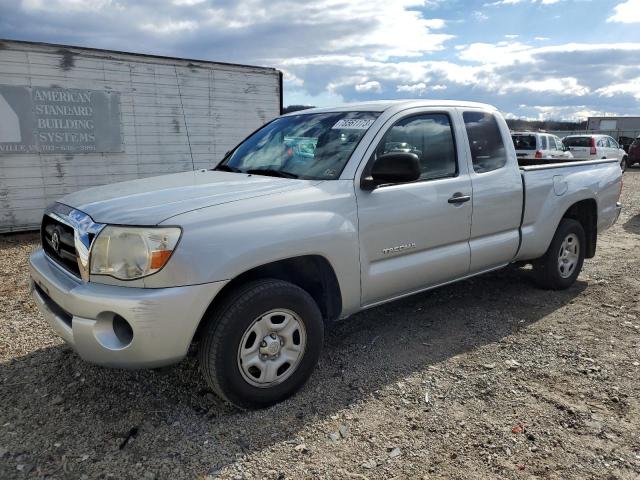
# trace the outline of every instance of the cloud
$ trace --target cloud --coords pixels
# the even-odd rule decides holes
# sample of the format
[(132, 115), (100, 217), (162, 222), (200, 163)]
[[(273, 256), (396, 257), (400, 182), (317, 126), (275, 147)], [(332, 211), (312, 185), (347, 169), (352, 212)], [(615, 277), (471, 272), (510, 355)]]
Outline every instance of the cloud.
[[(290, 58), (282, 61), (285, 70), (306, 73), (305, 86), (318, 93), (326, 89), (348, 101), (389, 97), (388, 92), (396, 92), (397, 97), (427, 96), (431, 98), (455, 98), (481, 101), (494, 104), (510, 112), (520, 112), (526, 116), (540, 117), (542, 110), (532, 111), (519, 105), (527, 105), (534, 98), (550, 107), (544, 114), (549, 116), (554, 112), (566, 118), (574, 118), (575, 112), (596, 111), (616, 111), (632, 115), (640, 106), (640, 80), (619, 81), (621, 78), (628, 79), (640, 78), (640, 43), (608, 44), (585, 44), (579, 43), (539, 47), (520, 42), (500, 42), (496, 44), (473, 44), (464, 46), (457, 51), (459, 60), (431, 60), (377, 61), (366, 56), (332, 55)], [(375, 81), (381, 86), (365, 91), (353, 86)]]
[(625, 82), (617, 83), (598, 89), (596, 93), (603, 96), (608, 97), (612, 97), (618, 94), (627, 94), (631, 95), (636, 99), (640, 101), (640, 76)]
[(45, 11), (54, 12), (63, 9), (68, 12), (78, 12), (104, 9), (105, 7), (114, 6), (114, 3), (110, 0), (23, 0), (20, 2), (22, 8), (27, 11)]
[[(510, 114), (537, 118), (544, 114), (571, 118), (578, 113), (612, 111), (631, 114), (640, 111), (640, 38), (627, 35), (629, 42), (598, 42), (597, 38), (610, 38), (603, 31), (615, 32), (622, 27), (600, 18), (597, 28), (562, 30), (577, 39), (590, 39), (567, 44), (556, 40), (558, 33), (552, 29), (535, 30), (539, 37), (511, 21), (502, 21), (506, 11), (526, 18), (546, 4), (557, 3), (556, 7), (544, 7), (545, 11), (561, 12), (563, 3), (570, 14), (579, 0), (503, 0), (477, 5), (462, 12), (449, 0), (312, 0), (294, 3), (287, 0), (91, 0), (0, 0), (0, 37), (52, 42), (145, 53), (270, 66), (284, 71), (285, 102), (322, 105), (370, 99), (419, 97), (464, 99), (492, 103)], [(633, 18), (638, 0), (620, 1), (611, 13), (610, 22)]]
[(374, 92), (379, 93), (382, 91), (381, 84), (377, 81), (369, 81), (367, 82), (355, 85), (355, 90), (358, 92)]
[(489, 6), (508, 5), (514, 5), (522, 2), (524, 0), (496, 0), (496, 1), (484, 4), (486, 5), (484, 6)]
[(173, 0), (172, 4), (180, 6), (184, 5), (188, 6), (192, 6), (204, 3), (207, 0)]
[(401, 93), (405, 92), (416, 95), (420, 96), (430, 90), (433, 91), (439, 91), (446, 90), (448, 86), (439, 84), (432, 85), (428, 85), (423, 82), (418, 82), (420, 83), (400, 85), (396, 86), (396, 91)]
[(565, 0), (497, 0), (492, 2), (484, 4), (487, 6), (511, 5), (514, 5), (526, 3), (531, 3), (533, 4), (538, 3), (544, 5), (549, 5), (558, 3)]
[(587, 95), (590, 91), (589, 87), (580, 84), (576, 78), (570, 77), (564, 78), (548, 78), (540, 80), (532, 80), (521, 82), (506, 83), (499, 91), (504, 93), (515, 90), (521, 90), (534, 92), (564, 94), (570, 96), (582, 96)]
[(193, 21), (182, 20), (177, 22), (171, 21), (164, 22), (159, 24), (152, 23), (148, 23), (142, 24), (140, 28), (155, 34), (169, 34), (181, 32), (183, 31), (194, 30), (197, 28), (197, 23)]
[(489, 19), (489, 16), (484, 13), (485, 12), (479, 11), (474, 11), (472, 15), (475, 20), (479, 22), (483, 22)]
[(603, 116), (616, 115), (615, 112), (604, 110), (594, 110), (585, 105), (578, 105), (569, 107), (557, 106), (521, 105), (521, 109), (525, 109), (530, 113), (525, 119), (542, 121), (549, 120), (555, 120), (561, 118), (570, 121), (581, 121), (593, 116)]
[(608, 22), (629, 23), (640, 23), (640, 0), (628, 0), (615, 6), (613, 13), (607, 20)]
[(305, 38), (305, 45), (312, 46), (311, 38), (319, 40), (311, 50), (338, 52), (353, 50), (365, 51), (374, 58), (385, 59), (392, 57), (413, 57), (444, 49), (443, 45), (452, 35), (433, 32), (445, 28), (446, 22), (439, 18), (427, 18), (415, 8), (425, 5), (424, 0), (398, 0), (391, 2), (384, 0), (356, 0), (345, 2), (334, 0), (325, 0), (297, 3), (294, 9), (287, 0), (262, 1), (251, 0), (243, 2), (232, 3), (224, 8), (203, 9), (201, 23), (203, 27), (212, 26), (223, 29), (227, 27), (260, 29), (278, 25), (293, 31), (299, 29)]

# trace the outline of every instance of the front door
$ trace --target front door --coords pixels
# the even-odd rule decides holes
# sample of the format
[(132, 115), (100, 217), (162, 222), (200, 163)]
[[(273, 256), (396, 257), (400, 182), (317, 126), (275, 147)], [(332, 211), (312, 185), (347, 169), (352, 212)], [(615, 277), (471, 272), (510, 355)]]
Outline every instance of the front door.
[[(462, 149), (455, 141), (463, 136), (463, 132), (454, 132), (452, 112), (438, 110), (414, 111), (399, 114), (388, 122), (389, 127), (375, 138), (367, 167), (355, 179), (358, 210), (363, 306), (417, 291), (465, 276), (468, 272), (470, 263), (469, 238), (471, 222), (471, 185), (464, 156), (458, 154)], [(419, 156), (422, 175), (416, 182), (380, 186), (372, 191), (360, 189), (360, 180), (377, 156), (392, 151), (412, 152)]]

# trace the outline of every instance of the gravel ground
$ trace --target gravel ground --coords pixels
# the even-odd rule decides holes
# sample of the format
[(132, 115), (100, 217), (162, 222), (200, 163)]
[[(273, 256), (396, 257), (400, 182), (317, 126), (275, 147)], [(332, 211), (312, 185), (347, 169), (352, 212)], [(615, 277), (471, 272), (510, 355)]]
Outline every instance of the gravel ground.
[(563, 293), (543, 291), (533, 287), (528, 270), (512, 268), (426, 293), (359, 314), (329, 331), (320, 365), (305, 389), (289, 401), (262, 411), (240, 412), (222, 404), (205, 386), (191, 357), (175, 367), (157, 371), (128, 371), (103, 369), (83, 362), (48, 329), (28, 295), (26, 260), (38, 241), (33, 233), (0, 237), (2, 283), (0, 295), (0, 478), (134, 478), (141, 479), (224, 478), (359, 478), (640, 478), (640, 252), (640, 168), (625, 173), (624, 210), (618, 224), (599, 239), (597, 258), (588, 261), (576, 285)]

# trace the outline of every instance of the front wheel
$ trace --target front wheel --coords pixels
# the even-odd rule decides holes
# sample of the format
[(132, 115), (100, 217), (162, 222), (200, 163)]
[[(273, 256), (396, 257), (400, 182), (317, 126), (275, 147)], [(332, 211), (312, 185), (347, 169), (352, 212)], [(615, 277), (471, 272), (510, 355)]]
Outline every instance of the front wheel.
[(313, 299), (306, 291), (295, 285), (281, 280), (267, 279), (252, 282), (234, 292), (210, 316), (199, 352), (200, 366), (206, 381), (215, 392), (226, 401), (240, 408), (246, 409), (267, 407), (288, 398), (304, 385), (316, 366), (323, 345), (324, 325), (319, 308)]
[(533, 262), (535, 282), (543, 288), (556, 290), (567, 289), (575, 282), (581, 270), (584, 261), (586, 244), (584, 229), (578, 221), (564, 217), (560, 223), (549, 247), (544, 256)]

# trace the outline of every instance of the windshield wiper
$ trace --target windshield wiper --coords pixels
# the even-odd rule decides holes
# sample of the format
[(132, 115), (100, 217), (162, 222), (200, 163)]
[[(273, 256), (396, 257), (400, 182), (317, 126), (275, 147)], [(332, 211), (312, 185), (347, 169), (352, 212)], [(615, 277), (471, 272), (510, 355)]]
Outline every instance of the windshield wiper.
[(238, 173), (244, 173), (239, 169), (235, 167), (233, 167), (227, 164), (221, 164), (216, 167), (212, 170), (223, 171)]
[(257, 169), (249, 169), (244, 173), (270, 176), (288, 178), (298, 178), (298, 175), (285, 171), (266, 168), (259, 168)]

